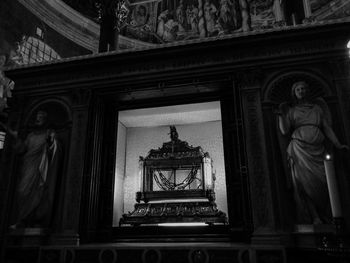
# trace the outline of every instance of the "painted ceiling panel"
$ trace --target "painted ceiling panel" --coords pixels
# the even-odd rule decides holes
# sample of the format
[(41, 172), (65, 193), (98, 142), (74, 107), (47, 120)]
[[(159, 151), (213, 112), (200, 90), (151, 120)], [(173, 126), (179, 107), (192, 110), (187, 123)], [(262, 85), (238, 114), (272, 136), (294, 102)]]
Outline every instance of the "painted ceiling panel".
[[(304, 1), (310, 5), (300, 14), (294, 13), (299, 11), (295, 7), (295, 1), (291, 0), (130, 0), (128, 5), (129, 13), (119, 36), (119, 49), (130, 50), (164, 47), (168, 44), (186, 44), (194, 41), (213, 40), (224, 37), (238, 37), (243, 34), (253, 34), (276, 30), (287, 30), (293, 27), (293, 17), (299, 17), (298, 23), (304, 23), (308, 26), (333, 19), (345, 19), (350, 18), (350, 0), (314, 0)], [(31, 63), (49, 60), (53, 59), (45, 54), (41, 57), (31, 59), (29, 55), (24, 53), (23, 48), (27, 46), (29, 37), (35, 43), (43, 42), (45, 46), (41, 51), (52, 50), (48, 53), (58, 54), (54, 59), (83, 55), (87, 54), (86, 49), (91, 53), (97, 53), (99, 48), (100, 28), (96, 3), (102, 1), (114, 1), (112, 0), (16, 0), (12, 1), (4, 0), (0, 3), (4, 19), (0, 20), (0, 53), (6, 54), (16, 64)], [(19, 3), (40, 20), (29, 28), (29, 21), (21, 20), (18, 8), (11, 10), (8, 7)], [(61, 40), (48, 34), (48, 27), (62, 36)], [(71, 52), (73, 44), (62, 45), (70, 41), (83, 49), (74, 48), (75, 52)], [(29, 52), (37, 47), (32, 46), (24, 52)], [(7, 21), (11, 17), (5, 13), (12, 14), (13, 21)], [(19, 13), (17, 17), (13, 14)], [(40, 31), (45, 32), (38, 35)], [(303, 19), (306, 15), (308, 19)], [(16, 31), (15, 36), (12, 31)], [(23, 59), (23, 55), (28, 57)]]

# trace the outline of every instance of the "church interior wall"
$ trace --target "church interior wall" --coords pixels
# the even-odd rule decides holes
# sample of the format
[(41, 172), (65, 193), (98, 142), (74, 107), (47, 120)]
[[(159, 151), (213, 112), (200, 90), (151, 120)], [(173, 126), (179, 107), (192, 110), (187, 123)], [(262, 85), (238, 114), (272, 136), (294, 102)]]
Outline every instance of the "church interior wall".
[[(182, 97), (181, 92), (188, 92), (185, 99), (191, 100), (190, 96), (216, 96), (227, 103), (223, 106), (227, 115), (221, 122), (210, 123), (214, 126), (208, 130), (208, 135), (219, 131), (221, 126), (225, 145), (218, 147), (217, 141), (211, 141), (207, 146), (197, 133), (207, 133), (201, 124), (183, 126), (179, 124), (179, 135), (186, 137), (191, 144), (200, 145), (211, 154), (211, 149), (218, 150), (219, 160), (224, 155), (229, 161), (222, 164), (222, 171), (229, 171), (233, 178), (227, 186), (227, 210), (233, 212), (234, 218), (240, 213), (254, 212), (253, 220), (249, 217), (244, 218), (244, 223), (251, 224), (253, 228), (247, 231), (244, 248), (238, 251), (230, 247), (222, 255), (223, 260), (233, 259), (232, 252), (242, 255), (248, 251), (255, 251), (252, 236), (259, 237), (264, 247), (255, 256), (261, 260), (266, 256), (278, 256), (279, 262), (283, 262), (281, 244), (296, 250), (303, 258), (289, 254), (290, 259), (301, 263), (307, 256), (306, 247), (315, 253), (319, 244), (315, 232), (296, 234), (291, 212), (293, 205), (292, 194), (288, 185), (284, 168), (281, 162), (285, 160), (281, 153), (286, 150), (279, 145), (275, 111), (281, 101), (273, 101), (267, 94), (266, 87), (281, 76), (281, 81), (277, 86), (276, 92), (282, 92), (281, 102), (290, 95), (290, 84), (296, 79), (307, 79), (318, 88), (327, 86), (328, 91), (319, 95), (324, 98), (329, 107), (334, 120), (333, 126), (336, 134), (343, 143), (349, 142), (347, 130), (348, 118), (349, 78), (347, 48), (341, 46), (346, 38), (344, 26), (333, 25), (326, 29), (318, 28), (317, 40), (328, 39), (326, 44), (311, 43), (309, 38), (301, 32), (298, 40), (307, 42), (306, 49), (289, 50), (286, 46), (294, 46), (294, 42), (279, 46), (280, 42), (276, 41), (277, 51), (273, 53), (275, 46), (265, 47), (255, 56), (259, 63), (265, 63), (261, 68), (250, 62), (251, 68), (242, 66), (239, 75), (236, 71), (238, 62), (217, 50), (218, 57), (210, 57), (208, 52), (208, 61), (198, 61), (197, 66), (172, 63), (171, 57), (167, 62), (174, 71), (160, 69), (156, 72), (148, 69), (147, 65), (141, 69), (135, 66), (135, 72), (149, 81), (150, 91), (142, 101), (151, 106), (155, 98), (163, 105), (173, 104), (172, 98), (173, 87), (166, 85), (167, 78), (177, 78), (179, 72), (184, 72), (181, 87), (177, 91), (176, 98)], [(122, 178), (124, 165), (116, 167), (117, 177), (113, 171), (116, 158), (125, 158), (125, 162), (137, 164), (138, 156), (147, 154), (147, 150), (158, 146), (157, 142), (167, 140), (168, 127), (148, 128), (125, 128), (118, 124), (118, 132), (114, 134), (110, 126), (114, 124), (115, 116), (109, 111), (97, 110), (91, 105), (97, 100), (98, 94), (89, 99), (89, 89), (109, 93), (104, 97), (100, 97), (104, 106), (115, 111), (120, 98), (125, 99), (121, 103), (131, 108), (139, 102), (134, 97), (146, 92), (136, 85), (137, 81), (134, 75), (122, 71), (112, 74), (111, 60), (118, 64), (118, 54), (113, 57), (95, 59), (98, 66), (102, 65), (101, 61), (108, 61), (104, 68), (90, 69), (92, 60), (70, 64), (66, 68), (79, 67), (73, 74), (74, 78), (64, 78), (64, 73), (55, 73), (63, 68), (62, 64), (14, 70), (8, 73), (20, 83), (16, 97), (36, 99), (39, 92), (44, 98), (64, 93), (72, 97), (73, 119), (72, 137), (70, 143), (66, 189), (59, 197), (64, 205), (65, 220), (56, 230), (69, 239), (68, 233), (80, 234), (79, 230), (89, 232), (91, 239), (86, 239), (82, 242), (100, 242), (96, 236), (112, 232), (112, 219), (129, 210), (125, 208), (118, 213), (111, 211), (114, 199), (123, 200), (121, 193), (126, 192), (114, 179)], [(349, 201), (348, 194), (349, 180), (347, 176), (348, 168), (348, 153), (339, 154), (341, 164), (335, 169), (341, 169), (343, 173), (340, 178), (340, 190), (344, 208)], [(236, 157), (244, 148), (236, 148), (242, 122), (244, 122), (244, 141), (248, 146), (251, 160), (249, 168), (238, 166)], [(251, 187), (246, 206), (234, 203), (237, 196), (244, 196), (242, 186), (246, 179)], [(214, 85), (198, 84), (187, 75), (200, 73), (206, 80), (210, 79)], [(220, 262), (220, 258), (212, 248), (205, 249), (196, 256), (210, 253), (212, 262)], [(324, 82), (315, 81), (309, 74), (303, 74), (303, 68), (313, 69)], [(14, 153), (8, 145), (6, 160), (12, 160), (1, 166), (15, 165)], [(69, 247), (79, 260), (83, 261), (83, 246)], [(185, 58), (176, 56), (178, 52), (183, 55), (186, 50), (186, 46), (172, 49), (175, 61)], [(114, 142), (113, 136), (118, 134), (126, 144), (116, 144), (117, 152), (109, 145)], [(344, 30), (343, 35), (327, 39), (335, 30)], [(118, 86), (121, 74), (125, 83), (130, 83), (131, 88)], [(124, 257), (120, 249), (108, 247), (108, 251)], [(235, 40), (226, 40), (226, 50), (233, 49)], [(98, 260), (99, 255), (104, 255), (104, 251), (96, 250), (91, 254)], [(280, 236), (287, 236), (292, 242), (282, 244)], [(128, 146), (136, 149), (132, 158), (127, 152)], [(208, 238), (211, 246), (222, 246), (218, 242)], [(61, 247), (55, 247), (56, 258), (60, 258)], [(42, 259), (50, 253), (43, 248), (40, 253)], [(79, 213), (80, 207), (89, 208), (88, 213)], [(244, 115), (243, 120), (235, 115), (240, 109)], [(102, 147), (96, 152), (90, 145), (97, 144)], [(243, 92), (235, 97), (227, 96), (232, 92)], [(210, 43), (205, 43), (201, 48), (210, 50)], [(131, 191), (130, 200), (134, 203), (134, 187)], [(161, 257), (165, 258), (168, 251), (160, 250)], [(17, 103), (17, 109), (22, 113), (26, 110)], [(89, 155), (93, 155), (99, 160), (90, 162)], [(94, 118), (104, 120), (103, 124), (90, 120)], [(145, 240), (156, 240), (155, 236), (149, 235)], [(265, 232), (254, 232), (260, 225)], [(85, 167), (90, 165), (95, 169), (82, 169), (85, 161)], [(241, 97), (246, 107), (239, 107)], [(104, 246), (109, 239), (109, 235), (100, 245)], [(38, 74), (42, 70), (49, 73), (44, 76)], [(143, 134), (148, 136), (146, 142), (141, 140)], [(349, 220), (348, 212), (344, 211), (345, 220)], [(81, 186), (86, 194), (79, 195)], [(111, 219), (103, 216), (111, 212)], [(337, 72), (335, 65), (344, 69)], [(2, 229), (8, 234), (7, 224)], [(9, 260), (16, 257), (14, 253), (9, 256)], [(17, 126), (19, 118), (12, 120)], [(0, 193), (5, 196), (9, 188)], [(148, 63), (157, 66), (158, 61)], [(214, 166), (218, 159), (213, 156)], [(313, 254), (315, 259), (323, 256)], [(250, 47), (242, 50), (242, 54), (247, 51)], [(130, 182), (129, 187), (138, 185)], [(7, 180), (13, 180), (9, 173)], [(176, 249), (171, 243), (169, 249)], [(221, 82), (223, 74), (227, 78)], [(90, 85), (90, 76), (94, 82)], [(88, 184), (82, 183), (82, 177)], [(231, 155), (226, 153), (232, 149)], [(104, 159), (112, 159), (110, 163)], [(99, 79), (93, 79), (97, 74)], [(52, 87), (49, 92), (45, 89)], [(271, 51), (270, 56), (265, 55)]]

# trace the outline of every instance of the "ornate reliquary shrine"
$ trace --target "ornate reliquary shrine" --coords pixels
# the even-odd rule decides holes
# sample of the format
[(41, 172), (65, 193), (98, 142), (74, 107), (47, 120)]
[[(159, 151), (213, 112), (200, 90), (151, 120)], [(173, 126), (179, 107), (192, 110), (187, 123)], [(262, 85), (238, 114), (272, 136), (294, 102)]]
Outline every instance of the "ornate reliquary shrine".
[(200, 222), (210, 224), (214, 224), (218, 223), (225, 224), (227, 220), (225, 213), (218, 210), (215, 201), (215, 194), (214, 190), (215, 178), (212, 166), (212, 161), (208, 153), (203, 151), (200, 146), (196, 147), (191, 146), (186, 142), (179, 139), (175, 126), (170, 126), (170, 135), (171, 141), (163, 143), (162, 147), (158, 149), (152, 149), (145, 158), (140, 157), (139, 163), (140, 191), (136, 193), (136, 202), (134, 211), (124, 214), (120, 221), (120, 225), (128, 224), (137, 226), (140, 225), (166, 223), (193, 223)]

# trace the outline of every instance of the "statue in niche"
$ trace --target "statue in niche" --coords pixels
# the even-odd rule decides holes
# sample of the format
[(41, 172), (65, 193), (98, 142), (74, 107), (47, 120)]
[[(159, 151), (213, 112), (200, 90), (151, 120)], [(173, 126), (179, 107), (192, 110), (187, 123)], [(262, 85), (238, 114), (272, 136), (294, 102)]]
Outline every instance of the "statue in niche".
[(17, 170), (16, 203), (16, 215), (13, 224), (9, 227), (12, 229), (27, 227), (48, 227), (51, 220), (53, 201), (55, 192), (57, 175), (59, 171), (62, 152), (61, 146), (56, 137), (56, 132), (48, 120), (48, 112), (39, 109), (36, 114), (34, 124), (31, 128), (32, 131), (23, 139), (18, 136), (18, 132), (13, 130), (4, 124), (0, 124), (6, 130), (7, 134), (13, 137), (16, 141), (14, 147), (17, 152), (20, 156), (20, 163)]
[(340, 143), (331, 127), (331, 116), (326, 103), (321, 97), (311, 101), (309, 97), (309, 85), (304, 81), (300, 81), (293, 84), (291, 92), (292, 99), (292, 103), (283, 103), (279, 105), (278, 118), (279, 128), (282, 134), (291, 134), (291, 139), (287, 148), (287, 154), (294, 190), (294, 198), (296, 202), (297, 216), (299, 223), (311, 223), (315, 224), (328, 223), (331, 217), (330, 203), (327, 186), (324, 163), (324, 159), (326, 152), (325, 139), (327, 138), (337, 149), (349, 149), (349, 147)]

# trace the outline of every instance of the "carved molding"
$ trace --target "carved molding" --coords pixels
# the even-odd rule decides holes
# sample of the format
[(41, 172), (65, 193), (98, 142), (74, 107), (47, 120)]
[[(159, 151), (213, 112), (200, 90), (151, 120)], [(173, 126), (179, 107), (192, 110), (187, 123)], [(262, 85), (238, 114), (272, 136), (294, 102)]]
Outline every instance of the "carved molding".
[[(55, 88), (62, 88), (65, 84), (70, 83), (81, 86), (80, 82), (84, 80), (84, 86), (94, 88), (101, 87), (104, 80), (108, 79), (108, 86), (113, 82), (119, 82), (125, 77), (131, 77), (135, 75), (164, 72), (178, 70), (182, 70), (187, 71), (196, 67), (214, 66), (218, 66), (217, 70), (222, 71), (222, 67), (229, 67), (238, 66), (247, 61), (256, 60), (262, 60), (266, 65), (277, 58), (283, 58), (297, 56), (303, 61), (307, 55), (309, 57), (320, 53), (329, 52), (343, 47), (341, 42), (333, 39), (318, 39), (318, 41), (310, 40), (271, 45), (251, 45), (247, 43), (247, 48), (241, 49), (230, 48), (226, 42), (219, 42), (222, 40), (217, 40), (220, 50), (216, 49), (212, 46), (202, 48), (205, 43), (198, 43), (197, 49), (193, 46), (185, 46), (169, 56), (169, 52), (162, 48), (149, 50), (147, 55), (140, 53), (140, 59), (136, 58), (138, 51), (133, 52), (127, 61), (125, 54), (112, 55), (97, 59), (104, 59), (109, 62), (115, 59), (114, 66), (109, 68), (100, 66), (95, 67), (94, 70), (82, 70), (78, 72), (75, 70), (69, 70), (59, 74), (58, 73), (40, 74), (43, 76), (32, 78), (22, 79), (18, 90), (25, 86), (25, 90), (29, 92), (42, 88), (49, 83), (54, 83)], [(162, 59), (158, 59), (153, 55), (161, 55), (163, 51)], [(148, 61), (148, 54), (154, 58)], [(75, 61), (77, 67), (81, 62)], [(203, 51), (199, 53), (199, 46)]]
[(91, 90), (87, 89), (76, 88), (72, 90), (71, 95), (73, 107), (83, 107), (88, 105), (90, 101), (92, 93)]
[(259, 88), (264, 75), (263, 71), (260, 69), (255, 68), (247, 70), (237, 73), (235, 78), (241, 85), (243, 89), (252, 89)]
[[(350, 61), (347, 57), (346, 61), (345, 59), (342, 59), (329, 61), (329, 65), (330, 69), (334, 75), (334, 76), (336, 80), (341, 79), (350, 79)], [(348, 51), (350, 52), (350, 50)], [(350, 57), (350, 53), (349, 54)]]

